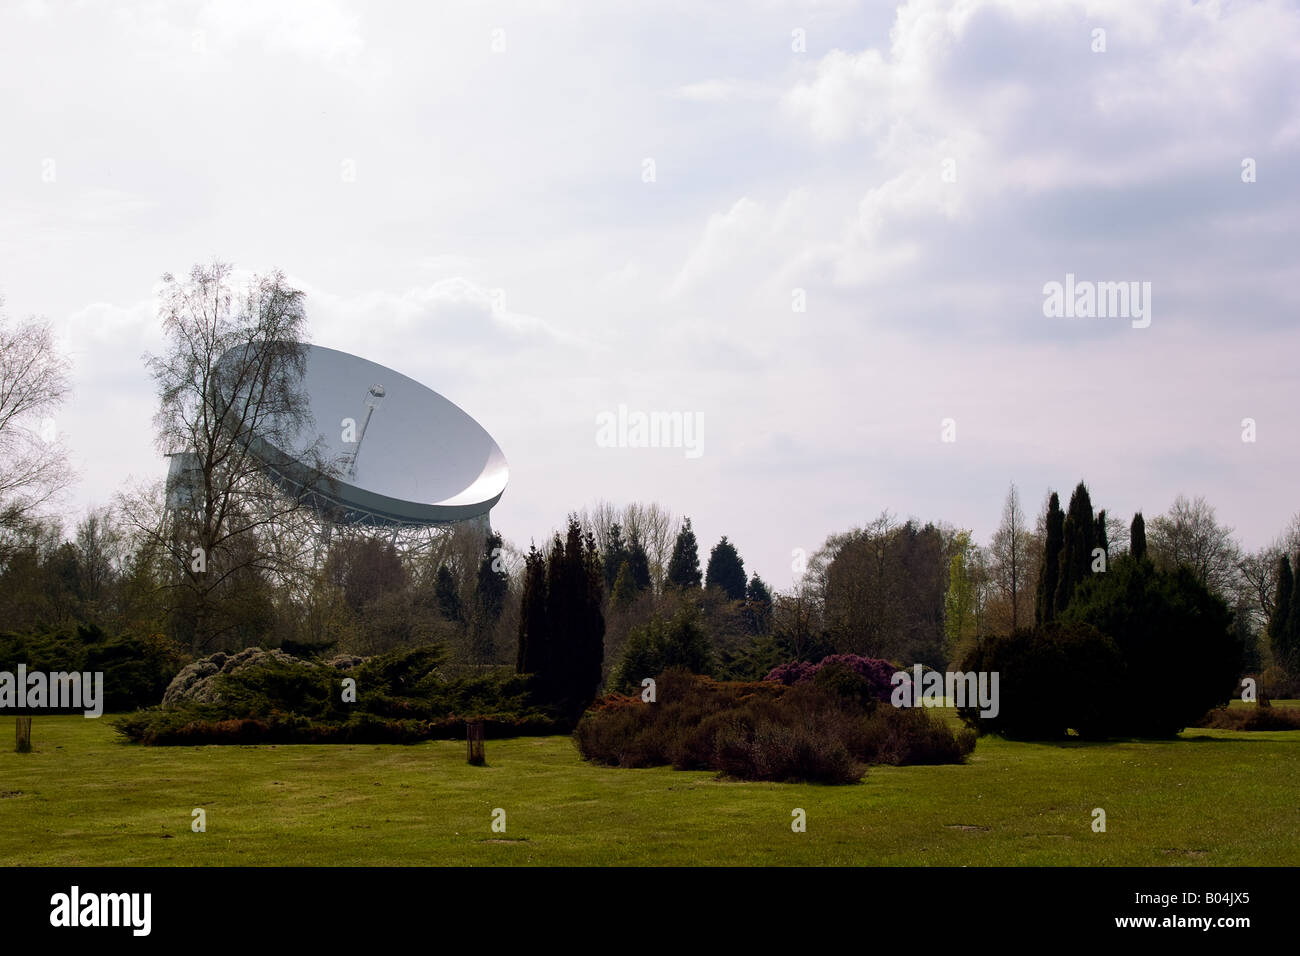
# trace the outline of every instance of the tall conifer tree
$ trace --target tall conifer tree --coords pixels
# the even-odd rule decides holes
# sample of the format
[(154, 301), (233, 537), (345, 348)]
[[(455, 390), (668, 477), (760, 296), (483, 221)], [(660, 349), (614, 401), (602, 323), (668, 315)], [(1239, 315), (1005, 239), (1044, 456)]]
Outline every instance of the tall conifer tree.
[(693, 531), (690, 518), (686, 518), (676, 538), (667, 573), (667, 582), (670, 587), (682, 589), (687, 588), (697, 588), (701, 587), (702, 577), (698, 552), (698, 543)]
[(1046, 624), (1054, 619), (1054, 602), (1059, 578), (1064, 516), (1060, 509), (1058, 494), (1052, 491), (1049, 501), (1046, 522), (1043, 561), (1039, 577), (1035, 615), (1038, 624)]
[(1146, 555), (1147, 550), (1144, 518), (1139, 510), (1135, 515), (1130, 526), (1130, 554), (1136, 560), (1141, 561)]
[(1088, 490), (1081, 480), (1072, 494), (1063, 525), (1060, 574), (1057, 584), (1054, 605), (1056, 617), (1065, 610), (1079, 583), (1092, 573), (1093, 550), (1096, 546), (1096, 522)]

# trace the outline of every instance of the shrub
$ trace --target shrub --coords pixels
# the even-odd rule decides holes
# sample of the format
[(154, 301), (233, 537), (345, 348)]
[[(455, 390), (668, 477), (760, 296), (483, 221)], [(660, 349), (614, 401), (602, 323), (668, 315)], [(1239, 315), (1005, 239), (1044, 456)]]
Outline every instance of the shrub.
[(58, 672), (102, 672), (104, 676), (104, 709), (109, 712), (125, 711), (157, 703), (166, 687), (185, 663), (185, 656), (163, 635), (125, 633), (110, 635), (94, 624), (59, 628), (46, 628), (25, 634), (0, 633), (0, 669), (13, 673), (21, 662), (31, 671)]
[(773, 669), (765, 676), (764, 680), (777, 682), (787, 686), (813, 679), (819, 665), (807, 661), (795, 660), (780, 665)]
[(876, 764), (901, 765), (921, 765), (959, 763), (975, 749), (976, 733), (967, 727), (954, 734), (945, 718), (923, 708), (904, 708), (880, 707), (872, 719), (864, 722), (860, 753), (866, 762)]
[(971, 704), (958, 710), (963, 720), (983, 732), (1000, 734), (1010, 739), (1060, 739), (1071, 730), (1089, 739), (1100, 739), (1114, 732), (1122, 724), (1113, 710), (1124, 689), (1124, 663), (1113, 641), (1096, 629), (1086, 624), (1053, 623), (1040, 628), (1019, 630), (1010, 635), (986, 638), (959, 663), (960, 670), (998, 673), (998, 713), (987, 717), (980, 714), (978, 705)]
[[(341, 743), (365, 742), (405, 743), (434, 738), (464, 737), (466, 719), (483, 720), (487, 737), (564, 732), (574, 726), (551, 708), (536, 705), (529, 676), (497, 670), (453, 678), (439, 672), (444, 651), (437, 645), (402, 649), (360, 662), (344, 658), (327, 664), (296, 659), (277, 651), (248, 650), (232, 656), (218, 654), (187, 667), (168, 690), (165, 707), (143, 711), (117, 723), (118, 731), (132, 741), (151, 744), (258, 742)], [(342, 677), (356, 679), (357, 701), (342, 701)]]
[(609, 679), (612, 690), (627, 693), (640, 686), (643, 679), (668, 670), (683, 670), (695, 673), (705, 673), (710, 669), (712, 658), (709, 641), (699, 621), (699, 611), (693, 602), (685, 602), (671, 618), (667, 619), (657, 615), (641, 626), (631, 631), (623, 658)]
[(793, 661), (776, 667), (766, 675), (765, 680), (790, 685), (816, 680), (823, 669), (828, 668), (849, 672), (858, 676), (865, 684), (840, 680), (840, 684), (847, 689), (851, 687), (855, 693), (865, 690), (868, 696), (880, 701), (889, 701), (892, 689), (891, 677), (898, 669), (886, 661), (854, 654), (835, 654), (824, 657), (815, 664), (803, 661)]
[(1193, 726), (1201, 728), (1247, 731), (1281, 731), (1300, 730), (1300, 707), (1288, 706), (1262, 706), (1230, 707), (1224, 706), (1212, 710)]
[(828, 667), (819, 680), (788, 685), (773, 681), (724, 683), (678, 671), (664, 672), (657, 680), (657, 702), (648, 704), (633, 696), (613, 695), (598, 700), (574, 729), (575, 742), (583, 758), (613, 766), (640, 767), (670, 765), (677, 769), (713, 769), (724, 775), (750, 780), (846, 783), (860, 780), (868, 762), (961, 762), (974, 746), (974, 735), (965, 730), (956, 738), (941, 720), (921, 712), (901, 714), (878, 704), (865, 677), (845, 667)]
[(1243, 669), (1244, 648), (1233, 624), (1233, 614), (1224, 602), (1199, 582), (1188, 568), (1182, 566), (1171, 572), (1158, 571), (1151, 563), (1122, 556), (1103, 574), (1092, 575), (1081, 582), (1060, 621), (1090, 624), (1113, 639), (1130, 681), (1142, 687), (1141, 692), (1116, 693), (1105, 703), (1108, 709), (1107, 732), (1113, 735), (1164, 737), (1173, 736), (1234, 695)]
[(1300, 698), (1300, 679), (1293, 677), (1283, 668), (1275, 664), (1265, 669), (1257, 678), (1258, 690), (1266, 699), (1291, 699)]

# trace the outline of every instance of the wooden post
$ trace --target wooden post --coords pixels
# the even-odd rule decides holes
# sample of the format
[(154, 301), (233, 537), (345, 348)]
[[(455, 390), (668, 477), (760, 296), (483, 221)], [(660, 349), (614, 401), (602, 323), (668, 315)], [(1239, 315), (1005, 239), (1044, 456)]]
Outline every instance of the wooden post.
[(32, 719), (29, 715), (28, 717), (20, 716), (16, 718), (16, 752), (21, 753), (31, 753), (31, 731)]
[(484, 725), (483, 720), (468, 720), (467, 725), (467, 762), (472, 765), (480, 766), (485, 764)]

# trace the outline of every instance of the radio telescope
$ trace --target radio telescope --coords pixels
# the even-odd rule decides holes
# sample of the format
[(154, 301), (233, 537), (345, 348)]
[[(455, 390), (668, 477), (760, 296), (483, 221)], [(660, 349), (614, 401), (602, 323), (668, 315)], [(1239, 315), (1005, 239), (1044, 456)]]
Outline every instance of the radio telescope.
[[(310, 407), (309, 420), (289, 448), (280, 448), (255, 433), (249, 448), (280, 487), (338, 523), (376, 527), (441, 525), (485, 517), (504, 493), (509, 470), (503, 453), (487, 431), (454, 403), (403, 374), (349, 353), (314, 345), (306, 347), (305, 371), (301, 385)], [(310, 447), (315, 442), (323, 460), (343, 463), (333, 474), (293, 456), (291, 449)]]
[[(304, 373), (297, 386), (308, 407), (298, 427), (254, 429), (247, 439), (249, 452), (281, 491), (305, 505), (319, 518), (321, 543), (329, 541), (331, 527), (381, 529), (410, 546), (464, 524), (487, 532), (490, 509), (500, 500), (508, 480), (508, 464), (499, 446), (482, 426), (454, 403), (414, 379), (379, 364), (345, 352), (314, 345), (304, 345)], [(187, 500), (184, 476), (189, 473), (187, 452), (172, 457), (168, 504)], [(236, 359), (240, 347), (223, 354), (217, 366)]]

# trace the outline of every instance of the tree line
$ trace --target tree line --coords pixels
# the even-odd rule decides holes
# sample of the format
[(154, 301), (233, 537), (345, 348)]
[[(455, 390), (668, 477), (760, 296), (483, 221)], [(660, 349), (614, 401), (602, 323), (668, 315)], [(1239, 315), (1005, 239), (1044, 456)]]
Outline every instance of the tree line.
[[(596, 504), (574, 513), (548, 543), (523, 551), (499, 533), (468, 525), (422, 540), (338, 526), (325, 538), (314, 515), (251, 457), (248, 439), (267, 428), (280, 429), (286, 448), (303, 432), (297, 379), (306, 327), (302, 295), (277, 272), (236, 283), (227, 263), (196, 266), (184, 280), (165, 275), (159, 309), (168, 345), (146, 361), (159, 399), (154, 426), (160, 452), (173, 455), (171, 476), (124, 490), (108, 506), (92, 509), (67, 532), (50, 506), (71, 476), (59, 447), (40, 436), (40, 422), (68, 393), (67, 366), (42, 323), (0, 324), (0, 629), (17, 632), (90, 624), (118, 632), (162, 637), (192, 656), (258, 644), (312, 653), (370, 654), (435, 640), (448, 646), (451, 668), (512, 667), (539, 674), (557, 700), (578, 701), (602, 687), (627, 690), (668, 665), (730, 679), (755, 679), (782, 662), (848, 653), (943, 668), (983, 639), (1052, 624), (1067, 612), (1086, 583), (1126, 555), (1166, 572), (1182, 568), (1231, 610), (1249, 669), (1294, 676), (1300, 668), (1300, 514), (1268, 546), (1247, 554), (1205, 499), (1181, 497), (1149, 522), (1139, 513), (1126, 520), (1094, 506), (1088, 486), (1078, 482), (1065, 506), (1051, 489), (1032, 520), (1014, 483), (1008, 489), (997, 528), (986, 544), (946, 521), (901, 520), (886, 511), (864, 525), (828, 536), (793, 586), (776, 591), (746, 568), (736, 543), (724, 534), (703, 557), (692, 523), (656, 503)], [(339, 464), (318, 458), (314, 464), (325, 475)], [(308, 462), (320, 450), (307, 446), (294, 451)]]

